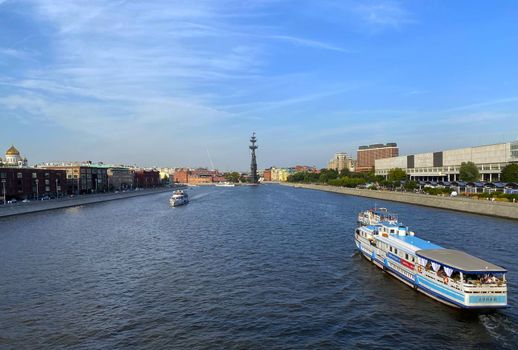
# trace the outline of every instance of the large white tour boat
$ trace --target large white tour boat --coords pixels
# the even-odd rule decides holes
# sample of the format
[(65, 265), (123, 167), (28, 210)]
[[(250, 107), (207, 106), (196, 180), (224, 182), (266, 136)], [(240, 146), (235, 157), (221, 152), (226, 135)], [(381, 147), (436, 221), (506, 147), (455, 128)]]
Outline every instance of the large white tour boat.
[(174, 207), (184, 205), (188, 203), (189, 203), (189, 201), (188, 194), (181, 190), (178, 190), (174, 192), (170, 199), (170, 204)]
[(507, 286), (506, 275), (507, 271), (503, 268), (458, 250), (448, 249), (419, 238), (405, 226), (398, 222), (391, 222), (380, 220), (357, 228), (355, 232), (355, 243), (360, 252), (370, 261), (380, 268), (409, 286), (440, 302), (454, 307), (470, 309), (493, 309), (507, 307)]

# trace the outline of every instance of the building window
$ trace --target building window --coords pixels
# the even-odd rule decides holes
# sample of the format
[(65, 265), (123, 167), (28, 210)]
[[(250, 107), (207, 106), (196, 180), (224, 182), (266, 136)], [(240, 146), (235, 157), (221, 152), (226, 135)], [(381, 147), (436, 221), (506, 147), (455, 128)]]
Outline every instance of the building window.
[(49, 185), (50, 181), (47, 179), (45, 179), (45, 184), (48, 185)]
[(518, 159), (518, 142), (512, 142), (511, 145), (511, 158), (513, 158)]
[(45, 186), (45, 191), (48, 192), (50, 191), (50, 187), (49, 186)]
[(17, 173), (17, 178), (20, 179), (24, 176), (23, 175), (22, 173)]

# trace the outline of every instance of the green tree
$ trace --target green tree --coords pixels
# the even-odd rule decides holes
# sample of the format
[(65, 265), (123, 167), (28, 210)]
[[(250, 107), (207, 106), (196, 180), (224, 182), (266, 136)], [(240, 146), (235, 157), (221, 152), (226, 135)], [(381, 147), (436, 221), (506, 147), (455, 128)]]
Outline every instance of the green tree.
[(349, 177), (351, 174), (350, 170), (347, 168), (345, 168), (341, 170), (339, 174), (340, 177)]
[(510, 164), (506, 166), (502, 169), (501, 176), (501, 181), (506, 182), (518, 182), (518, 163), (513, 163), (515, 164)]
[(411, 180), (409, 181), (408, 181), (404, 184), (404, 188), (409, 191), (412, 191), (418, 188), (418, 183), (415, 181)]
[(479, 171), (476, 165), (472, 162), (462, 162), (460, 167), (459, 174), (459, 178), (461, 181), (474, 182), (479, 180), (480, 176)]
[(225, 179), (230, 182), (235, 182), (235, 183), (239, 182), (240, 178), (240, 174), (237, 172), (229, 172), (224, 174)]
[(393, 182), (406, 180), (407, 176), (406, 172), (403, 169), (399, 168), (393, 168), (395, 169), (391, 169), (388, 174), (387, 179), (388, 180)]
[(167, 174), (164, 174), (163, 178), (162, 179), (162, 183), (166, 184), (169, 183), (169, 178)]
[(287, 177), (287, 181), (290, 182), (303, 182), (305, 179), (305, 173), (303, 172), (297, 172), (297, 173), (290, 175)]
[(305, 173), (304, 182), (309, 183), (313, 183), (318, 182), (319, 178), (319, 174), (314, 172), (307, 172)]
[(320, 175), (319, 177), (319, 181), (323, 183), (327, 183), (329, 180), (338, 178), (338, 173), (336, 170), (332, 169), (321, 169)]

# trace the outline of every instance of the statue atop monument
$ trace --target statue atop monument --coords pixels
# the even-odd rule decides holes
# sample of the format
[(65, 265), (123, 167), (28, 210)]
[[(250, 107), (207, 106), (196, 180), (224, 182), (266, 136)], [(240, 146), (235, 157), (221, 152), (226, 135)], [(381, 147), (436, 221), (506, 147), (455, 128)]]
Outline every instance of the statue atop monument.
[(257, 171), (257, 164), (255, 150), (259, 147), (255, 144), (257, 141), (254, 131), (251, 138), (250, 139), (251, 144), (249, 147), (251, 151), (251, 176), (250, 178), (252, 183), (257, 184), (259, 179)]

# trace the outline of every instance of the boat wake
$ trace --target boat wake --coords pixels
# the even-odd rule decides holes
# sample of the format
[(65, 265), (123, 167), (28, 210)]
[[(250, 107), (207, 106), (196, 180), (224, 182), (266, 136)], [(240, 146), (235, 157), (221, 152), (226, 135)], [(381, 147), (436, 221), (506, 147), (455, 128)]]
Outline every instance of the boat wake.
[(500, 347), (507, 349), (515, 349), (515, 347), (518, 342), (518, 324), (509, 317), (503, 314), (499, 313), (495, 313), (491, 314), (484, 314), (479, 316), (480, 321), (490, 335)]
[(195, 195), (196, 196), (191, 197), (191, 200), (198, 200), (208, 196), (212, 194), (214, 192), (206, 192), (208, 193), (203, 193)]

